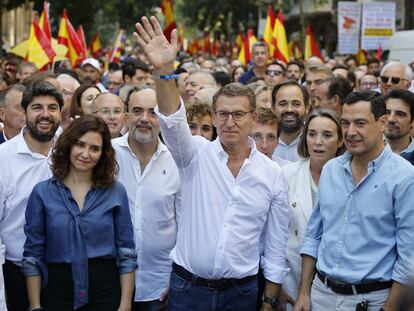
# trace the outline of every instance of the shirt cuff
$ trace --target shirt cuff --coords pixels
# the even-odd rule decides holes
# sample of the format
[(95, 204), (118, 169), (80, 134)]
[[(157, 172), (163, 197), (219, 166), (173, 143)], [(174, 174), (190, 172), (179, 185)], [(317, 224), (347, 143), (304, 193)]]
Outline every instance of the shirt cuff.
[(41, 276), (42, 280), (42, 287), (43, 289), (46, 285), (48, 280), (48, 270), (46, 264), (42, 261), (34, 257), (24, 257), (22, 260), (22, 266), (21, 270), (24, 276)]
[(318, 258), (318, 254), (319, 242), (318, 240), (314, 240), (309, 238), (305, 238), (304, 241), (303, 245), (300, 251), (300, 255), (304, 255), (302, 254), (310, 256), (316, 259)]
[(283, 284), (285, 279), (287, 275), (290, 270), (289, 268), (279, 266), (273, 263), (268, 260), (263, 256), (262, 256), (260, 264), (263, 269), (263, 272), (265, 279), (277, 284)]
[(168, 128), (180, 123), (184, 120), (186, 121), (186, 112), (184, 103), (181, 97), (180, 98), (180, 105), (178, 110), (172, 114), (167, 116), (163, 114), (159, 111), (158, 105), (156, 106), (154, 110), (157, 115), (162, 122), (165, 123)]
[(119, 274), (123, 274), (131, 272), (134, 272), (137, 268), (138, 267), (137, 262), (137, 254), (135, 250), (130, 248), (118, 248), (117, 251), (116, 263), (118, 268)]
[(398, 263), (398, 259), (394, 266), (391, 278), (392, 278), (392, 280), (396, 281), (404, 285), (412, 285), (413, 283), (413, 279), (408, 276), (413, 274), (409, 273), (411, 272), (403, 268), (401, 264)]

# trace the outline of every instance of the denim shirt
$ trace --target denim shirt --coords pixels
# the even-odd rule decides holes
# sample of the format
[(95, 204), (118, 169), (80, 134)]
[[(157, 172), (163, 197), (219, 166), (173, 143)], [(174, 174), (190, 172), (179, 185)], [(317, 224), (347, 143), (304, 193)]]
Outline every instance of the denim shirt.
[(29, 198), (26, 211), (26, 223), (24, 230), (27, 237), (24, 247), (22, 269), (24, 276), (42, 276), (43, 288), (46, 284), (48, 278), (47, 263), (64, 263), (71, 264), (74, 283), (74, 307), (77, 309), (88, 303), (88, 259), (97, 258), (115, 258), (120, 275), (122, 274), (135, 271), (137, 259), (133, 237), (133, 233), (126, 191), (119, 182), (108, 188), (93, 188), (87, 193), (83, 209), (80, 210), (69, 189), (60, 181), (55, 176), (50, 179), (42, 182), (35, 186)]
[(349, 152), (338, 158), (331, 160), (324, 166), (319, 184), (317, 204), (309, 221), (301, 253), (308, 255), (317, 259), (317, 269), (329, 277), (345, 282), (355, 284), (392, 280), (405, 284), (410, 284), (412, 257), (414, 253), (414, 167), (400, 156), (392, 152), (388, 144), (379, 157), (368, 163), (367, 175), (355, 186), (350, 165), (351, 156)]

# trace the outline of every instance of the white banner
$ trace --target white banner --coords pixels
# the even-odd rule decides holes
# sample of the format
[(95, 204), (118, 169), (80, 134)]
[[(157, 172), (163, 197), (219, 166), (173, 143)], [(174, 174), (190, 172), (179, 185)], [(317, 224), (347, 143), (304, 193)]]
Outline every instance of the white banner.
[(338, 4), (338, 52), (341, 54), (356, 54), (359, 48), (359, 36), (360, 28), (361, 8), (361, 4), (356, 2), (340, 1)]
[(361, 48), (367, 50), (376, 50), (380, 47), (383, 49), (388, 47), (389, 40), (395, 31), (395, 26), (396, 6), (395, 2), (368, 2), (363, 4), (362, 24), (361, 41)]

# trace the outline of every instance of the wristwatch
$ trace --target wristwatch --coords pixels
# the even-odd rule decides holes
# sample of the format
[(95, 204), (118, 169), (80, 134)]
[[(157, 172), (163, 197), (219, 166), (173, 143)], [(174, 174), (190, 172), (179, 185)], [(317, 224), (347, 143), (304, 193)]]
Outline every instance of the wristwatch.
[(277, 298), (275, 297), (271, 297), (263, 296), (263, 302), (269, 304), (273, 309), (277, 309), (279, 304), (279, 302)]

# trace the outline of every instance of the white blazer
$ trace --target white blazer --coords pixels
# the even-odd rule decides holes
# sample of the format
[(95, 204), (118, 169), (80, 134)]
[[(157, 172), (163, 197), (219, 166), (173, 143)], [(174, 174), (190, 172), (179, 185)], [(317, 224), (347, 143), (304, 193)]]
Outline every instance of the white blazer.
[(292, 298), (296, 300), (298, 288), (300, 283), (301, 271), (301, 261), (300, 251), (306, 231), (308, 222), (313, 210), (312, 201), (311, 186), (310, 159), (303, 159), (286, 165), (282, 168), (288, 187), (288, 196), (290, 207), (290, 222), (288, 234), (286, 253), (287, 266), (291, 269), (282, 286), (285, 292), (289, 294)]

